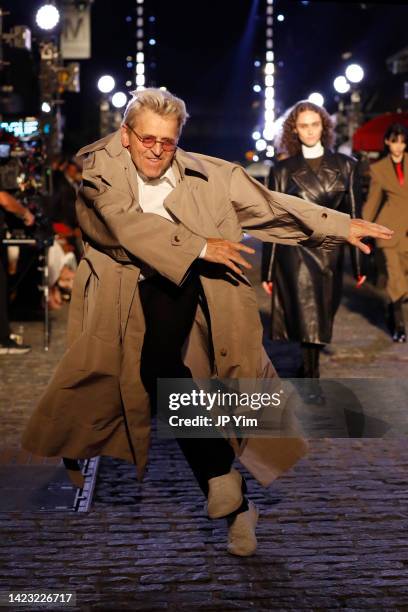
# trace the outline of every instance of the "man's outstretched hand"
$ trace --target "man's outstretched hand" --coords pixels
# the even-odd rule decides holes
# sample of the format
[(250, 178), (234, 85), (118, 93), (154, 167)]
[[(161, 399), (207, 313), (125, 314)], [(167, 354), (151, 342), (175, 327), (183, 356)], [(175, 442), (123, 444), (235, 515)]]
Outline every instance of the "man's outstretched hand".
[(351, 219), (350, 231), (348, 239), (349, 243), (359, 248), (364, 253), (368, 255), (371, 250), (369, 245), (364, 244), (361, 240), (362, 238), (369, 237), (377, 238), (386, 240), (391, 238), (394, 232), (386, 227), (378, 224), (369, 222), (362, 219)]
[[(209, 262), (225, 265), (233, 271), (239, 274), (242, 272), (238, 266), (251, 270), (252, 266), (242, 257), (241, 252), (250, 254), (254, 254), (255, 250), (238, 242), (215, 238), (208, 238), (206, 252), (203, 259)], [(390, 239), (394, 232), (386, 227), (360, 219), (351, 219), (350, 230), (348, 238), (349, 243), (359, 248), (364, 254), (370, 254), (370, 247), (361, 241), (364, 237), (370, 237), (384, 239)]]
[(223, 264), (236, 273), (241, 274), (241, 271), (238, 265), (242, 266), (244, 268), (251, 269), (252, 265), (247, 262), (241, 255), (240, 252), (244, 252), (250, 254), (254, 254), (255, 250), (240, 243), (216, 238), (208, 238), (206, 253), (203, 259), (212, 263)]

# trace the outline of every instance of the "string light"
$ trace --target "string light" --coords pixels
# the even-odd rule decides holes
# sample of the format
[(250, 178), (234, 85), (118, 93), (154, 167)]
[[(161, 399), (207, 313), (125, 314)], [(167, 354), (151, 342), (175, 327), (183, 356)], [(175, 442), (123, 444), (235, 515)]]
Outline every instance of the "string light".
[[(273, 148), (270, 142), (274, 139), (275, 109), (275, 91), (274, 87), (275, 81), (274, 76), (275, 70), (273, 46), (273, 4), (274, 0), (267, 0), (266, 13), (266, 49), (264, 71), (264, 83), (265, 87), (264, 94), (264, 126), (262, 132), (263, 141), (265, 144), (260, 150), (264, 151), (267, 157), (273, 156)], [(278, 19), (282, 16), (279, 14)]]
[[(266, 0), (265, 31), (265, 45), (266, 49), (265, 56), (265, 60), (263, 64), (263, 87), (256, 82), (253, 86), (253, 92), (264, 94), (264, 104), (263, 115), (260, 124), (260, 128), (257, 127), (252, 133), (252, 137), (255, 142), (255, 147), (263, 156), (272, 157), (274, 153), (272, 143), (275, 133), (275, 80), (274, 76), (275, 72), (274, 54), (273, 47), (273, 26), (274, 0)], [(253, 65), (257, 68), (261, 67), (261, 61), (255, 60)]]
[(136, 24), (136, 61), (134, 77), (137, 91), (138, 90), (144, 89), (146, 80), (145, 71), (145, 60), (144, 45), (145, 25), (143, 0), (137, 0), (137, 5), (136, 11), (137, 15)]

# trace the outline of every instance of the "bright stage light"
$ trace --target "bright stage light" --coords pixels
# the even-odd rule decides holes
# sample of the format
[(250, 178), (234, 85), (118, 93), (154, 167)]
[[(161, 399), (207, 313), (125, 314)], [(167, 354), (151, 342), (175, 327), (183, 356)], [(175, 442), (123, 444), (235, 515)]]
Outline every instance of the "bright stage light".
[(49, 103), (47, 102), (43, 102), (41, 106), (41, 108), (42, 112), (47, 113), (51, 112), (51, 107)]
[(274, 129), (271, 125), (270, 127), (266, 127), (263, 131), (263, 138), (268, 141), (269, 141), (273, 140), (275, 133), (274, 134)]
[(252, 137), (255, 141), (256, 140), (260, 139), (261, 135), (261, 133), (257, 130), (252, 133)]
[(103, 75), (105, 76), (100, 77), (97, 84), (98, 89), (103, 93), (109, 93), (114, 89), (115, 85), (115, 81), (112, 76), (108, 75)]
[(261, 88), (262, 89), (260, 85), (259, 84), (255, 84), (253, 87), (253, 91), (257, 93), (261, 92)]
[(347, 80), (345, 76), (342, 75), (335, 78), (333, 82), (334, 89), (339, 93), (347, 93), (350, 89), (350, 85)]
[(255, 146), (258, 151), (262, 151), (266, 149), (267, 145), (266, 141), (263, 139), (258, 139), (255, 144)]
[(121, 92), (116, 92), (112, 97), (112, 103), (115, 108), (121, 108), (126, 105), (127, 101), (127, 97), (125, 93)]
[(144, 86), (145, 84), (145, 75), (143, 74), (137, 74), (136, 77), (136, 85), (139, 86)]
[(346, 69), (345, 73), (348, 80), (353, 83), (357, 83), (361, 82), (364, 77), (364, 71), (362, 67), (360, 65), (356, 64), (350, 64)]
[(144, 63), (138, 63), (136, 66), (136, 74), (144, 74), (145, 70), (145, 66)]
[(321, 94), (317, 92), (314, 92), (309, 95), (308, 100), (313, 103), (317, 105), (322, 107), (324, 104), (324, 98)]
[(283, 14), (279, 14), (277, 17), (277, 19), (279, 22), (283, 22), (285, 18)]
[(52, 30), (59, 22), (60, 18), (60, 14), (58, 10), (54, 5), (50, 4), (45, 4), (37, 11), (36, 16), (36, 22), (39, 27), (44, 30)]

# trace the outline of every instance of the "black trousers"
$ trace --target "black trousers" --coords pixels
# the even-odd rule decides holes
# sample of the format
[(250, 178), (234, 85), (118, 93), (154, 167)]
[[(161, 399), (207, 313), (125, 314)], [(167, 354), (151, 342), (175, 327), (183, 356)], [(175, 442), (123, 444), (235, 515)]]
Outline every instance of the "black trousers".
[[(184, 364), (182, 358), (182, 348), (192, 326), (201, 288), (198, 276), (192, 272), (181, 288), (159, 275), (155, 275), (139, 283), (140, 296), (145, 319), (146, 329), (141, 357), (141, 379), (149, 395), (153, 409), (157, 404), (157, 378), (192, 378), (191, 372)], [(221, 435), (217, 438), (203, 439), (176, 438), (178, 443), (197, 480), (204, 495), (208, 496), (208, 479), (228, 473), (234, 460), (234, 452), (230, 444)], [(244, 497), (244, 504), (235, 514), (247, 509), (247, 501)], [(243, 480), (243, 492), (247, 491)]]

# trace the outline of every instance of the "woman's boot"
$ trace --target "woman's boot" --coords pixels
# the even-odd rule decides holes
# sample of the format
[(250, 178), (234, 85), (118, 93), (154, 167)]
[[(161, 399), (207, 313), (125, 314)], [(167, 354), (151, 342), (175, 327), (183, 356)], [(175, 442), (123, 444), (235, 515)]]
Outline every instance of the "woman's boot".
[(310, 343), (302, 343), (302, 359), (303, 363), (302, 368), (302, 377), (308, 379), (303, 386), (301, 384), (301, 395), (306, 404), (325, 405), (325, 397), (323, 392), (319, 383), (320, 373), (319, 365), (320, 353), (322, 345)]
[(404, 317), (403, 308), (403, 299), (399, 299), (391, 304), (393, 320), (393, 333), (392, 338), (394, 342), (401, 343), (406, 342), (406, 334)]

